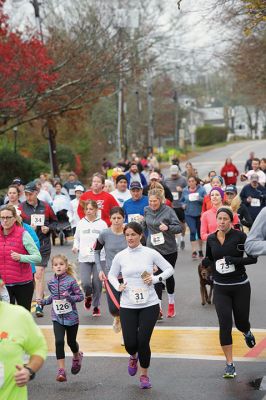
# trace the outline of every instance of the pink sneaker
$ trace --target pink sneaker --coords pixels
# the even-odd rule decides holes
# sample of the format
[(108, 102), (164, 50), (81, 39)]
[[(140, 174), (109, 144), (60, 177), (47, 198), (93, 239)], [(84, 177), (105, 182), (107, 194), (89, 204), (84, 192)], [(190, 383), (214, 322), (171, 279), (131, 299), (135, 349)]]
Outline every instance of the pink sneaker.
[(72, 362), (71, 373), (75, 375), (78, 374), (81, 368), (83, 356), (83, 352), (79, 352), (79, 356), (76, 358), (73, 357)]
[(137, 358), (133, 358), (133, 356), (130, 356), (128, 366), (128, 372), (130, 376), (135, 376), (137, 372), (138, 368), (138, 356), (135, 357)]
[(140, 377), (140, 388), (143, 389), (148, 389), (152, 387), (151, 383), (148, 376), (142, 375)]
[(57, 373), (56, 380), (56, 381), (60, 382), (64, 382), (68, 380), (67, 379), (65, 369), (61, 368), (59, 368)]

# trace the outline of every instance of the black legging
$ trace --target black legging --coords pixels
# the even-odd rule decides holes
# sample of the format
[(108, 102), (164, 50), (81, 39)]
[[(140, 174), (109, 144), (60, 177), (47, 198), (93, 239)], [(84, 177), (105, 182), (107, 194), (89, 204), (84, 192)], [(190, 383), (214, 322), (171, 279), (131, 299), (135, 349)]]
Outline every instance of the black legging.
[[(173, 275), (166, 279), (166, 283), (167, 293), (169, 294), (173, 294), (175, 289), (175, 282), (174, 275)], [(175, 253), (167, 254), (168, 255), (160, 254), (173, 266), (171, 267), (175, 268), (175, 266), (177, 258), (177, 252), (173, 252)], [(154, 285), (155, 289), (156, 292), (159, 299), (162, 300), (162, 293), (163, 285), (161, 282)], [(158, 275), (162, 273), (161, 269), (159, 267), (158, 270), (154, 275)]]
[(77, 353), (79, 350), (79, 346), (76, 340), (79, 325), (78, 324), (70, 326), (61, 325), (61, 324), (56, 321), (53, 321), (53, 325), (55, 338), (56, 358), (59, 359), (64, 359), (65, 357), (64, 344), (65, 344), (64, 340), (65, 334), (66, 331), (67, 339), (67, 343), (73, 353)]
[(25, 284), (19, 285), (10, 286), (6, 285), (9, 295), (10, 299), (10, 303), (13, 304), (17, 303), (17, 304), (22, 306), (28, 310), (31, 311), (31, 307), (32, 299), (34, 291), (34, 285), (33, 281), (30, 282)]
[(138, 353), (139, 360), (141, 368), (148, 368), (150, 364), (151, 353), (150, 346), (150, 339), (159, 314), (159, 305), (157, 304), (152, 306), (144, 308), (133, 309), (125, 308), (120, 307), (120, 316), (123, 335), (125, 346), (126, 351), (131, 355)]
[(232, 318), (232, 312), (234, 316), (235, 325), (238, 330), (244, 333), (248, 332), (250, 329), (249, 315), (250, 307), (250, 299), (251, 291), (250, 284), (248, 281), (247, 283), (238, 285), (214, 285), (214, 302), (219, 321), (220, 331), (220, 342), (221, 346), (232, 344), (232, 327), (233, 323)]

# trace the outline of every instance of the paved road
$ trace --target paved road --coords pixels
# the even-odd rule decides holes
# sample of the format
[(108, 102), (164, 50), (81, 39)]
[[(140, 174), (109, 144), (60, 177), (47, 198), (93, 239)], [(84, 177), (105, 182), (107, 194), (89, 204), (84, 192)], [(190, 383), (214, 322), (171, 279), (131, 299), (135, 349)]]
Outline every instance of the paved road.
[[(197, 272), (197, 262), (190, 260), (191, 251), (187, 237), (186, 242), (186, 249), (180, 253), (176, 267), (176, 293), (177, 317), (171, 320), (165, 319), (159, 326), (166, 329), (171, 333), (171, 329), (190, 327), (190, 333), (183, 339), (187, 346), (181, 344), (181, 349), (170, 348), (170, 353), (161, 355), (155, 340), (153, 345), (154, 351), (150, 372), (153, 385), (153, 390), (141, 392), (138, 386), (138, 381), (136, 377), (132, 378), (127, 375), (127, 360), (123, 349), (118, 342), (116, 354), (103, 352), (99, 358), (95, 351), (87, 351), (82, 370), (78, 376), (72, 376), (68, 373), (68, 383), (55, 383), (56, 361), (53, 355), (49, 356), (45, 365), (36, 378), (29, 386), (30, 399), (41, 400), (53, 399), (58, 400), (86, 399), (117, 400), (134, 399), (140, 396), (144, 399), (181, 400), (185, 399), (196, 400), (206, 399), (219, 400), (257, 400), (266, 399), (266, 390), (255, 390), (250, 383), (266, 375), (265, 327), (266, 329), (265, 303), (266, 299), (265, 288), (266, 277), (265, 258), (261, 258), (257, 265), (249, 266), (248, 273), (252, 288), (251, 315), (251, 323), (253, 328), (258, 329), (259, 349), (255, 355), (249, 358), (238, 357), (237, 366), (238, 377), (233, 381), (227, 381), (221, 378), (224, 366), (223, 356), (206, 348), (205, 354), (198, 356), (192, 353), (192, 349), (202, 342), (196, 328), (217, 327), (217, 319), (213, 305), (201, 306), (200, 302), (199, 287)], [(227, 156), (231, 156), (241, 171), (250, 150), (254, 150), (259, 157), (265, 156), (266, 141), (238, 143), (214, 150), (206, 154), (202, 154), (191, 160), (198, 169), (201, 177), (215, 166), (219, 167)], [(106, 309), (106, 303), (103, 295), (102, 308), (102, 318), (94, 319), (79, 305), (80, 317), (80, 322), (83, 327), (80, 337), (83, 342), (83, 332), (90, 348), (90, 341), (98, 339), (91, 336), (92, 330), (85, 330), (86, 326), (94, 327), (102, 331), (99, 325), (110, 326), (112, 321)], [(57, 245), (53, 249), (53, 254), (64, 253), (74, 262), (74, 257), (71, 252), (71, 243), (62, 247)], [(44, 318), (36, 321), (41, 325), (51, 325), (48, 308)], [(237, 348), (243, 346), (243, 340), (240, 335), (236, 339)], [(164, 339), (163, 347), (172, 345), (170, 339)], [(106, 342), (114, 340), (111, 332), (106, 336)], [(166, 295), (164, 294), (163, 308), (166, 312)], [(202, 333), (205, 337), (209, 338), (209, 331), (207, 330)], [(100, 334), (97, 346), (101, 347), (102, 340)], [(51, 276), (51, 270), (48, 266), (47, 279)], [(67, 356), (68, 367), (72, 360)], [(156, 337), (160, 335), (160, 331), (156, 332)], [(117, 335), (117, 341), (121, 340)], [(217, 330), (215, 334), (217, 339)]]

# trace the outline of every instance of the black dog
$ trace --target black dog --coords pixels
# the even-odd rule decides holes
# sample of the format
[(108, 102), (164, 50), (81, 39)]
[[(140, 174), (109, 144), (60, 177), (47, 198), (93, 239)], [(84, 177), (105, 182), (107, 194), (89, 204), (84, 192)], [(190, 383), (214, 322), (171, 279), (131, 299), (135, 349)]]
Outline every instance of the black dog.
[[(208, 304), (212, 304), (213, 296), (213, 280), (211, 272), (211, 267), (204, 267), (201, 262), (198, 266), (198, 271), (200, 282), (201, 303), (202, 305), (206, 305), (206, 301)], [(207, 285), (211, 287), (208, 294)]]

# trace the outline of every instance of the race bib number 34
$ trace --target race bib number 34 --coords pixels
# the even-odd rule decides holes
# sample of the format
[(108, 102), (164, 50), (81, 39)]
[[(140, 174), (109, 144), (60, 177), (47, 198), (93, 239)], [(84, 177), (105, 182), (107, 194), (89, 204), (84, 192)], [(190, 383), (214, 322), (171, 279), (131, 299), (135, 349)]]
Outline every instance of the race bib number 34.
[(133, 304), (143, 304), (147, 303), (149, 294), (148, 289), (144, 288), (133, 288), (135, 289), (130, 289), (130, 299)]
[(225, 274), (230, 273), (235, 271), (235, 265), (231, 264), (226, 264), (225, 259), (220, 259), (216, 261), (216, 270), (221, 274)]
[(31, 225), (39, 226), (43, 226), (45, 221), (45, 215), (43, 214), (32, 214), (31, 217)]
[(72, 311), (72, 306), (70, 302), (69, 302), (65, 299), (60, 299), (58, 300), (53, 300), (53, 307), (54, 311), (57, 315), (66, 314)]

